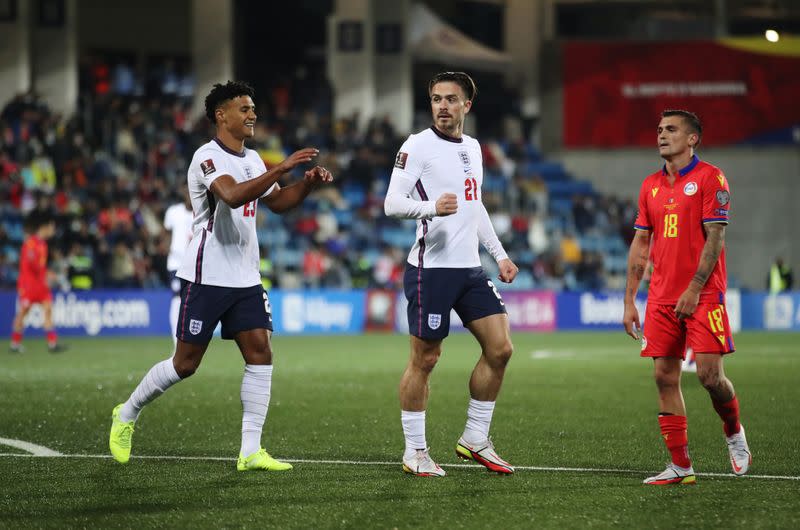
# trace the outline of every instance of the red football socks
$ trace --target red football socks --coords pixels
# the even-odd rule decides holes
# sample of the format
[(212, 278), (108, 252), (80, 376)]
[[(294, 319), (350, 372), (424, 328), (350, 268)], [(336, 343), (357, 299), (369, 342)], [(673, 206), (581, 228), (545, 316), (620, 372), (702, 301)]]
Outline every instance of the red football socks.
[(666, 445), (671, 454), (672, 462), (677, 465), (683, 468), (687, 468), (691, 467), (691, 461), (689, 457), (688, 450), (687, 420), (686, 416), (668, 415), (660, 415), (658, 419), (663, 437)]
[(15, 345), (18, 345), (22, 340), (23, 335), (19, 332), (12, 332), (11, 337), (11, 343)]
[(729, 402), (719, 402), (712, 400), (713, 406), (723, 422), (723, 427), (725, 434), (729, 437), (739, 432), (741, 426), (739, 420), (739, 408), (738, 399), (735, 395)]
[(50, 330), (48, 331), (47, 332), (47, 338), (48, 346), (55, 346), (57, 343), (57, 335), (55, 331), (56, 330)]

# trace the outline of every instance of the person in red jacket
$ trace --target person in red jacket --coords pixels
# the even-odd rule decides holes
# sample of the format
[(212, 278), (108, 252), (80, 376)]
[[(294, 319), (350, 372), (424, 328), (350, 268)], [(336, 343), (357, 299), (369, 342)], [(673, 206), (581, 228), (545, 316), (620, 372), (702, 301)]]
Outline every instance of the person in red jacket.
[(33, 233), (24, 241), (20, 251), (18, 280), (17, 284), (18, 300), (17, 312), (13, 321), (10, 351), (18, 353), (23, 352), (22, 340), (25, 317), (34, 304), (41, 304), (44, 312), (44, 329), (47, 334), (48, 349), (52, 353), (63, 351), (66, 347), (58, 343), (56, 332), (53, 325), (52, 312), (52, 294), (48, 285), (47, 257), (48, 253), (47, 240), (55, 234), (55, 223), (51, 216), (41, 213), (33, 213), (29, 219), (29, 228)]

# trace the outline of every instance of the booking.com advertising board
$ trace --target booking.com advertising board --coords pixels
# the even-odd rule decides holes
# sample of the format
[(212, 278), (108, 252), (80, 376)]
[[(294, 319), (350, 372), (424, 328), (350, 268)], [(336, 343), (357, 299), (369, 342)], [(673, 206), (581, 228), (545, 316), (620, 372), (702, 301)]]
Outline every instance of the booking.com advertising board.
[[(367, 331), (408, 332), (407, 303), (404, 294), (385, 290), (366, 290), (343, 291), (328, 290), (306, 291), (275, 291), (269, 293), (275, 332), (279, 334), (357, 334)], [(168, 316), (171, 294), (168, 290), (99, 290), (54, 293), (53, 318), (58, 332), (65, 336), (149, 336), (170, 334)], [(513, 331), (596, 330), (621, 330), (623, 296), (621, 292), (595, 293), (590, 292), (504, 291), (502, 295)], [(728, 292), (726, 305), (733, 330), (775, 330), (800, 331), (800, 292), (778, 295), (732, 291)], [(14, 292), (1, 292), (0, 297), (0, 336), (9, 337), (17, 299)], [(25, 333), (29, 336), (42, 336), (43, 315), (40, 307), (35, 306), (25, 319)], [(451, 332), (463, 332), (464, 328), (454, 311), (451, 315)], [(643, 320), (646, 299), (640, 298), (637, 303)]]

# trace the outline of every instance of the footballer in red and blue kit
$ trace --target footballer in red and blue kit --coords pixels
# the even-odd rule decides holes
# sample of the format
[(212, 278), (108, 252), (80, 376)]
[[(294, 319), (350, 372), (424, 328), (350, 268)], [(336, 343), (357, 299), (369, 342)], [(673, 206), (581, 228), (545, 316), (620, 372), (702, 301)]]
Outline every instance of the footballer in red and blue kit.
[(711, 223), (728, 224), (731, 195), (728, 181), (720, 169), (699, 159), (695, 154), (689, 165), (680, 170), (674, 184), (670, 186), (665, 168), (648, 176), (641, 186), (638, 203), (639, 212), (635, 222), (635, 229), (649, 231), (652, 235), (651, 259), (654, 266), (649, 288), (641, 356), (647, 357), (672, 356), (683, 357), (687, 345), (696, 352), (726, 354), (735, 351), (725, 305), (725, 293), (727, 288), (725, 254), (723, 249), (713, 270), (701, 292), (696, 310), (689, 318), (679, 319), (675, 312), (676, 303), (694, 276), (706, 239), (704, 225)]

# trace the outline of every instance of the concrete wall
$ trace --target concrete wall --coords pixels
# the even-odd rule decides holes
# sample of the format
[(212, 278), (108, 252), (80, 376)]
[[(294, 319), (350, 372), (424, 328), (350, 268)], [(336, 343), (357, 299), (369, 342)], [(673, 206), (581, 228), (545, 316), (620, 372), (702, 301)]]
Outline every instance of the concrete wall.
[[(79, 0), (78, 5), (79, 35), (79, 49), (121, 50), (157, 54), (181, 54), (190, 55), (192, 50), (190, 36), (191, 27), (190, 8), (190, 0), (138, 0), (134, 2), (125, 2), (102, 0)], [(210, 34), (206, 37), (211, 40), (220, 39), (219, 35)]]
[(29, 90), (31, 81), (30, 48), (29, 7), (27, 2), (17, 2), (17, 20), (10, 22), (0, 22), (0, 107), (6, 103), (19, 93)]
[[(744, 287), (763, 289), (768, 268), (775, 256), (781, 255), (796, 271), (800, 270), (800, 242), (794, 210), (800, 202), (800, 148), (762, 148), (740, 147), (731, 148), (700, 149), (698, 155), (703, 159), (721, 168), (729, 180), (731, 188), (731, 223), (726, 233), (728, 274)], [(568, 170), (578, 178), (591, 181), (599, 192), (636, 199), (642, 179), (663, 164), (655, 149), (604, 150), (571, 150), (556, 152), (550, 157), (563, 162)]]

